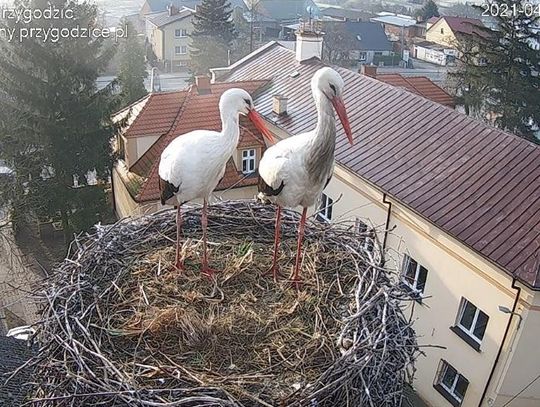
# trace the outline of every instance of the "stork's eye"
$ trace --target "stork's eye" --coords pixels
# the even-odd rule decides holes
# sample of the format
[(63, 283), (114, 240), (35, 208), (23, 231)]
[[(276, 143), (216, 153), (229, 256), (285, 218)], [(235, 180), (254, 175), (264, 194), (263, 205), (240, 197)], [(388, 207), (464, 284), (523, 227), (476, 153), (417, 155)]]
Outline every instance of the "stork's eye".
[(244, 99), (245, 103), (249, 106), (251, 106), (251, 101), (248, 99)]
[(330, 84), (330, 87), (336, 96), (337, 92), (335, 86), (332, 84)]

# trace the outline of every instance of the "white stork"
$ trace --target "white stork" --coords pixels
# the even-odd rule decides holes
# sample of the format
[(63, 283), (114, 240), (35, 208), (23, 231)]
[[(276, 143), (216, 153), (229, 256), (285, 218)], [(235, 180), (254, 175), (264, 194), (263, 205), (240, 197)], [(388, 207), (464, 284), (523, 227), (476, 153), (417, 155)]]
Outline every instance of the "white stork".
[(181, 212), (181, 205), (195, 199), (203, 199), (202, 221), (203, 237), (203, 249), (202, 272), (211, 276), (215, 270), (209, 269), (207, 255), (207, 200), (224, 175), (227, 163), (237, 146), (240, 134), (239, 123), (239, 114), (245, 114), (267, 139), (273, 141), (272, 135), (267, 129), (262, 119), (254, 109), (252, 98), (244, 89), (229, 89), (222, 94), (219, 103), (222, 125), (222, 131), (198, 130), (187, 133), (177, 137), (164, 149), (160, 160), (159, 169), (161, 204), (177, 205), (177, 234), (175, 266), (182, 271), (184, 265), (180, 255), (180, 242), (182, 221)]
[(297, 251), (293, 283), (298, 288), (300, 282), (299, 277), (299, 271), (301, 259), (301, 252), (307, 209), (315, 203), (330, 180), (333, 172), (336, 135), (336, 126), (334, 113), (335, 109), (351, 145), (353, 141), (351, 129), (342, 97), (344, 82), (340, 75), (333, 69), (326, 67), (318, 70), (314, 75), (311, 82), (311, 87), (317, 111), (318, 121), (314, 130), (282, 140), (268, 149), (262, 158), (259, 165), (259, 191), (258, 198), (264, 202), (269, 201), (277, 204), (277, 210), (275, 228), (275, 238), (272, 271), (275, 280), (278, 274), (277, 255), (280, 240), (281, 212), (282, 207), (294, 208), (299, 206), (303, 208), (298, 234)]

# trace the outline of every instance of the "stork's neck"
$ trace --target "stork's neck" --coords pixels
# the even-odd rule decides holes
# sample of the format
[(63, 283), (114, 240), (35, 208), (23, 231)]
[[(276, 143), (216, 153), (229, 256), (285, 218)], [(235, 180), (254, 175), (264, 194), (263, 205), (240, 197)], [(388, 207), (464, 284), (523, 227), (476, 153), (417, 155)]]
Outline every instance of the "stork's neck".
[(239, 118), (237, 112), (233, 112), (225, 108), (221, 113), (222, 128), (222, 132), (223, 152), (229, 157), (231, 156), (238, 144), (240, 132), (239, 127)]
[[(310, 174), (316, 176), (327, 177), (326, 173), (331, 170), (334, 161), (334, 157), (336, 134), (336, 126), (334, 112), (332, 104), (328, 98), (318, 89), (314, 89), (314, 95), (317, 112), (317, 124), (312, 137), (311, 142), (308, 148), (309, 152), (307, 156), (307, 168)], [(316, 182), (322, 182), (321, 179)]]

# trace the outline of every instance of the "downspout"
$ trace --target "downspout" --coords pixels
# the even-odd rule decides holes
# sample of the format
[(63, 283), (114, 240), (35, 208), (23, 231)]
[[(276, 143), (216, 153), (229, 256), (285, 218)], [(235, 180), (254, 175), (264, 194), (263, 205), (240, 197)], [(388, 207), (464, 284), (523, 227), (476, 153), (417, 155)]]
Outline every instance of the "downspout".
[(392, 202), (387, 200), (387, 194), (383, 192), (383, 196), (382, 203), (388, 205), (387, 215), (385, 227), (385, 231), (383, 240), (382, 249), (383, 257), (382, 261), (382, 265), (383, 267), (385, 263), (385, 259), (384, 254), (386, 250), (386, 247), (389, 229), (390, 224), (390, 220), (392, 208)]
[(478, 407), (482, 407), (482, 404), (486, 396), (487, 392), (492, 380), (505, 344), (510, 328), (513, 318), (515, 314), (521, 291), (521, 288), (515, 285), (517, 279), (513, 278), (511, 287), (517, 291), (515, 299), (513, 305), (512, 310), (512, 314), (510, 314), (501, 344), (498, 351), (492, 368), (486, 384), (479, 402)]

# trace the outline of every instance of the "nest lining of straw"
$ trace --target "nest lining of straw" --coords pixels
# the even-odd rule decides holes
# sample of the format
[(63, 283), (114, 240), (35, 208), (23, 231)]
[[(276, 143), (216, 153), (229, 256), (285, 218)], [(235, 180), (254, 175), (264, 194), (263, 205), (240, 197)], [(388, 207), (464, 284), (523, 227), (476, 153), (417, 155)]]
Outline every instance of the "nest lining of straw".
[(361, 236), (343, 227), (311, 221), (306, 228), (302, 268), (303, 285), (299, 292), (287, 282), (294, 263), (298, 215), (293, 212), (284, 211), (280, 265), (282, 274), (277, 284), (268, 272), (271, 265), (275, 213), (272, 207), (252, 202), (234, 201), (211, 206), (209, 214), (210, 264), (219, 272), (212, 281), (199, 272), (201, 251), (200, 208), (190, 208), (183, 212), (183, 249), (187, 269), (181, 272), (174, 269), (175, 212), (171, 210), (98, 228), (96, 234), (74, 241), (73, 252), (57, 269), (41, 292), (44, 303), (43, 317), (36, 338), (41, 348), (32, 363), (36, 369), (36, 385), (28, 404), (43, 406), (329, 406), (400, 406), (404, 383), (408, 381), (418, 349), (413, 329), (402, 313), (400, 301), (409, 297), (381, 264), (381, 251), (377, 243), (373, 252), (366, 251)]

